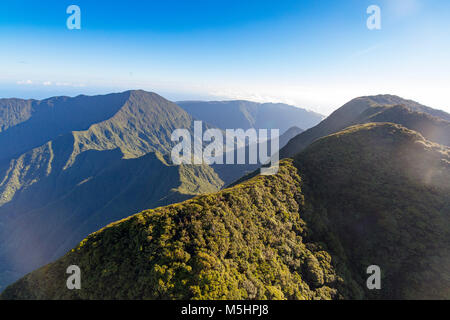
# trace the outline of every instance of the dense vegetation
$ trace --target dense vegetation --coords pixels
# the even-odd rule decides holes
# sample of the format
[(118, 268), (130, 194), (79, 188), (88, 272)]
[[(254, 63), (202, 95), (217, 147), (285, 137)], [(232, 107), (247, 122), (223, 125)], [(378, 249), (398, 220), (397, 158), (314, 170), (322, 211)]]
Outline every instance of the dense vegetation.
[(129, 91), (121, 93), (90, 97), (82, 95), (74, 98), (64, 97), (56, 97), (43, 100), (0, 99), (0, 145), (1, 149), (0, 160), (8, 159), (11, 157), (19, 155), (58, 137), (59, 135), (68, 134), (74, 131), (85, 130), (89, 128), (92, 124), (104, 121), (114, 116), (131, 96), (133, 92)]
[[(225, 185), (241, 177), (246, 171), (256, 169), (257, 165), (223, 166), (171, 166), (170, 152), (173, 145), (171, 134), (176, 129), (185, 128), (192, 131), (193, 117), (178, 106), (156, 94), (143, 91), (128, 91), (121, 93), (101, 96), (55, 97), (40, 101), (34, 100), (0, 99), (0, 290), (26, 273), (61, 256), (89, 234), (114, 221), (122, 219), (132, 213), (185, 200), (195, 195), (219, 190)], [(280, 137), (280, 143), (284, 144), (302, 130), (292, 128)]]
[(32, 106), (33, 100), (11, 99), (0, 99), (0, 132), (7, 130), (9, 128), (14, 126), (27, 120), (31, 117), (32, 111)]
[[(192, 129), (192, 117), (178, 106), (155, 94), (142, 91), (129, 91), (124, 93), (90, 97), (82, 96), (74, 98), (58, 97), (40, 101), (25, 101), (14, 99), (0, 100), (0, 113), (5, 117), (0, 125), (4, 130), (0, 132), (0, 158), (15, 155), (0, 162), (0, 290), (20, 276), (61, 256), (89, 234), (112, 222), (143, 210), (181, 201), (200, 193), (217, 191), (225, 184), (212, 168), (205, 166), (172, 166), (167, 155), (174, 143), (169, 139), (175, 128)], [(32, 147), (22, 154), (14, 154), (27, 147)]]
[[(291, 160), (282, 161), (279, 174), (272, 176), (257, 176), (218, 193), (200, 196), (182, 203), (143, 212), (113, 224), (91, 235), (62, 258), (26, 276), (4, 291), (2, 299), (75, 299), (278, 299), (445, 298), (450, 299), (450, 202), (450, 149), (426, 140), (418, 133), (391, 123), (372, 123), (352, 127), (317, 141)], [(66, 289), (66, 268), (73, 263), (81, 267), (82, 273), (82, 289), (74, 292)], [(374, 264), (382, 268), (382, 290), (370, 292), (365, 285), (367, 267)]]
[[(338, 109), (316, 126), (300, 134), (294, 138), (284, 147), (280, 151), (280, 158), (292, 157), (308, 146), (317, 139), (335, 133), (348, 127), (348, 126), (370, 122), (390, 122), (399, 124), (412, 130), (417, 131), (435, 142), (442, 143), (449, 145), (448, 125), (450, 120), (450, 114), (443, 111), (430, 108), (410, 100), (406, 100), (396, 96), (390, 95), (377, 95), (379, 96), (360, 97), (352, 100)], [(437, 128), (436, 134), (432, 131)]]
[[(27, 276), (4, 292), (3, 298), (31, 298), (134, 299), (295, 299), (332, 298), (336, 297), (335, 283), (339, 281), (331, 264), (331, 257), (316, 243), (303, 242), (307, 224), (301, 219), (302, 196), (300, 186), (300, 178), (290, 162), (286, 161), (281, 167), (278, 175), (269, 177), (257, 177), (250, 181), (215, 194), (200, 196), (183, 203), (147, 211), (111, 225), (91, 235), (77, 247), (55, 263), (46, 266)], [(65, 269), (72, 264), (77, 264), (83, 271), (83, 289), (78, 291), (68, 291), (65, 284)]]
[(337, 264), (338, 273), (345, 275), (346, 284), (360, 284), (348, 286), (352, 296), (363, 288), (367, 275), (363, 272), (368, 265), (380, 265), (382, 272), (382, 290), (369, 292), (366, 296), (372, 298), (407, 299), (450, 299), (450, 293), (450, 178), (450, 149), (427, 141), (419, 134), (398, 125), (373, 123), (362, 126), (356, 126), (317, 141), (295, 158), (296, 166), (300, 168), (304, 182), (305, 198), (309, 200), (305, 216), (311, 230), (310, 239), (323, 242)]

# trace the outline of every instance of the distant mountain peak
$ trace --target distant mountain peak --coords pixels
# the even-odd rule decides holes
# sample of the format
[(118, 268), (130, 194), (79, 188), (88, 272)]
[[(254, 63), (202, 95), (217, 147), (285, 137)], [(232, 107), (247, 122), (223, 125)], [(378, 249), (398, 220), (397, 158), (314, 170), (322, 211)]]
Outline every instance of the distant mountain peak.
[(251, 128), (262, 129), (279, 129), (281, 135), (290, 128), (294, 126), (304, 129), (310, 128), (323, 120), (324, 116), (317, 113), (290, 105), (281, 103), (261, 103), (243, 100), (230, 100), (226, 101), (180, 101), (176, 103), (195, 118), (204, 121), (222, 129), (229, 129), (238, 128), (247, 129)]
[[(446, 145), (450, 145), (450, 127), (439, 119), (446, 121), (450, 121), (450, 114), (443, 111), (424, 106), (414, 101), (405, 99), (394, 95), (382, 94), (380, 95), (359, 97), (351, 100), (336, 110), (328, 117), (316, 126), (305, 131), (292, 139), (280, 152), (280, 158), (291, 157), (302, 150), (317, 139), (339, 131), (349, 126), (369, 122), (391, 122), (400, 124), (409, 128), (420, 132), (433, 141)], [(407, 113), (403, 110), (409, 110)]]

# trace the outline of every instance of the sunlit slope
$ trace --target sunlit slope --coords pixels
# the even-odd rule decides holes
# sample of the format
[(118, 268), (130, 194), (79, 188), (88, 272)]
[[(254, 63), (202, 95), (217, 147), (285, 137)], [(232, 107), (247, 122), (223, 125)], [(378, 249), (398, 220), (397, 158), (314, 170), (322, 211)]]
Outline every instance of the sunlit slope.
[(8, 159), (17, 156), (34, 148), (42, 145), (62, 135), (75, 131), (85, 130), (94, 124), (109, 119), (115, 115), (133, 95), (133, 90), (127, 92), (96, 96), (78, 96), (74, 98), (66, 97), (55, 97), (43, 100), (0, 99), (0, 160)]
[(28, 120), (31, 116), (33, 108), (32, 109), (33, 100), (13, 99), (0, 99), (0, 133), (24, 121)]
[[(192, 124), (192, 118), (183, 110), (174, 104), (155, 94), (142, 91), (128, 92), (128, 99), (116, 114), (109, 119), (92, 125), (85, 131), (74, 131), (69, 134), (60, 136), (38, 147), (32, 149), (18, 156), (0, 163), (0, 206), (7, 203), (32, 187), (39, 193), (51, 194), (48, 190), (35, 186), (42, 180), (55, 176), (59, 179), (60, 173), (70, 173), (70, 177), (60, 183), (70, 183), (71, 187), (93, 176), (105, 167), (106, 163), (112, 163), (119, 158), (137, 158), (152, 152), (168, 154), (174, 144), (170, 139), (172, 131), (183, 128), (191, 130)], [(81, 167), (77, 161), (82, 161), (89, 157), (89, 163)], [(58, 182), (54, 182), (54, 188), (65, 190)], [(43, 203), (48, 202), (40, 197)], [(34, 202), (32, 207), (37, 208)], [(101, 161), (97, 161), (100, 157)]]
[(210, 167), (172, 166), (167, 155), (174, 143), (170, 139), (172, 131), (178, 128), (192, 129), (193, 120), (186, 112), (174, 104), (155, 94), (142, 91), (130, 91), (123, 105), (111, 118), (91, 125), (87, 130), (67, 133), (9, 160), (0, 163), (0, 287), (15, 278), (10, 274), (24, 274), (60, 256), (90, 233), (113, 221), (123, 218), (131, 213), (184, 200), (196, 194), (218, 191), (224, 183)]
[[(450, 157), (448, 148), (427, 141), (420, 134), (390, 123), (370, 124), (353, 127), (319, 140), (291, 160), (282, 161), (279, 174), (272, 176), (259, 176), (218, 193), (198, 197), (183, 203), (146, 211), (111, 225), (91, 235), (61, 259), (28, 275), (4, 291), (2, 299), (76, 298), (91, 299), (160, 299), (224, 298), (229, 299), (283, 299), (340, 298), (352, 299), (371, 298), (449, 298), (450, 227)], [(80, 266), (82, 273), (82, 290), (72, 291), (66, 289), (66, 268), (72, 264)], [(368, 265), (379, 265), (382, 270), (382, 290), (370, 291), (366, 286)]]
[(280, 150), (280, 158), (292, 157), (297, 153), (305, 148), (317, 139), (337, 132), (344, 129), (348, 126), (370, 122), (393, 122), (419, 132), (428, 138), (436, 142), (450, 145), (449, 125), (450, 119), (450, 114), (443, 111), (430, 108), (413, 101), (404, 99), (391, 95), (377, 95), (379, 96), (360, 97), (352, 100), (341, 107), (320, 123), (314, 127), (301, 133), (290, 141), (285, 147)]
[[(297, 171), (289, 162), (285, 162), (277, 176), (258, 177), (246, 183), (212, 195), (198, 197), (183, 203), (144, 212), (113, 224), (93, 234), (61, 259), (27, 276), (4, 292), (3, 298), (32, 298), (133, 299), (179, 299), (194, 298), (201, 299), (294, 298), (332, 298), (337, 293), (330, 286), (336, 279), (329, 255), (315, 243), (304, 243), (302, 237), (306, 231), (306, 225), (299, 213), (303, 201)], [(78, 264), (83, 271), (83, 289), (79, 291), (68, 291), (65, 285), (65, 270), (69, 264)]]

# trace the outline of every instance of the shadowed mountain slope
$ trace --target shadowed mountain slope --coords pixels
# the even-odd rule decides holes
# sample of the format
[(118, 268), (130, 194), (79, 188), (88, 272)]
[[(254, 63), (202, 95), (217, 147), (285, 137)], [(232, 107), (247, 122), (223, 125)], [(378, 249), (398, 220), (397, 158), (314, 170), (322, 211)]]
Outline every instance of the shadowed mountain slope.
[(196, 119), (204, 121), (224, 130), (227, 129), (247, 129), (251, 128), (262, 129), (279, 129), (281, 134), (285, 133), (288, 129), (295, 126), (303, 129), (307, 129), (316, 125), (325, 117), (314, 112), (288, 105), (279, 103), (259, 103), (248, 101), (182, 101), (176, 103), (179, 105)]
[(295, 164), (299, 169), (304, 182), (304, 192), (310, 206), (305, 212), (305, 220), (310, 222), (310, 239), (323, 241), (337, 264), (337, 273), (348, 275), (363, 288), (368, 275), (364, 272), (368, 265), (379, 265), (382, 271), (382, 290), (369, 291), (365, 297), (395, 299), (450, 299), (450, 149), (426, 140), (418, 133), (390, 123), (370, 124), (352, 127), (333, 135), (320, 139), (295, 157)]
[(368, 109), (362, 113), (358, 120), (354, 123), (385, 122), (390, 122), (400, 124), (405, 127), (418, 132), (422, 134), (426, 139), (443, 145), (450, 146), (450, 122), (440, 118), (421, 112), (415, 112), (408, 108), (401, 105), (397, 105), (392, 107), (376, 107)]
[[(413, 130), (418, 131), (430, 139), (436, 139), (435, 142), (443, 143), (446, 145), (450, 145), (450, 136), (446, 135), (448, 132), (448, 121), (450, 121), (450, 115), (442, 111), (430, 108), (413, 101), (390, 95), (377, 95), (379, 96), (362, 97), (354, 99), (335, 111), (328, 117), (316, 126), (302, 133), (291, 140), (280, 152), (280, 158), (291, 157), (308, 146), (310, 144), (317, 139), (339, 131), (349, 126), (359, 124), (370, 122), (391, 122), (400, 124)], [(405, 108), (409, 109), (409, 111), (401, 110), (400, 105)], [(427, 115), (419, 115), (416, 113), (424, 113)], [(399, 106), (392, 109), (388, 107)], [(438, 133), (432, 133), (435, 129)]]
[[(115, 223), (91, 235), (60, 259), (24, 277), (3, 292), (1, 299), (265, 299), (408, 298), (449, 298), (450, 228), (450, 148), (427, 141), (418, 133), (392, 123), (370, 123), (353, 127), (318, 140), (291, 160), (282, 160), (278, 174), (271, 176), (258, 176), (218, 193), (198, 197), (179, 204), (146, 211)], [(74, 263), (82, 269), (82, 290), (66, 289), (66, 268)], [(367, 266), (380, 265), (382, 272), (382, 289), (375, 292), (366, 288)]]
[(412, 100), (406, 99), (394, 95), (390, 95), (384, 94), (386, 95), (380, 95), (365, 97), (362, 99), (367, 99), (371, 101), (372, 106), (378, 105), (387, 106), (402, 105), (407, 107), (413, 111), (428, 114), (435, 117), (441, 118), (447, 121), (450, 121), (450, 114), (444, 111), (428, 107), (421, 104)]

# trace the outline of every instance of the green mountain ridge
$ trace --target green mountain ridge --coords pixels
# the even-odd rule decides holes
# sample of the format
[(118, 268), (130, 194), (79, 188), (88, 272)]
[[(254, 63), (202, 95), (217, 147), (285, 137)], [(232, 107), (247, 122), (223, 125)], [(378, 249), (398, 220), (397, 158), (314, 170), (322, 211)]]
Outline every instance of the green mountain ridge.
[[(450, 115), (443, 111), (430, 108), (422, 105), (416, 102), (391, 95), (377, 95), (379, 96), (361, 97), (352, 100), (338, 109), (316, 126), (300, 134), (294, 138), (284, 147), (280, 151), (280, 158), (292, 157), (297, 153), (305, 148), (317, 139), (337, 132), (344, 129), (348, 126), (370, 122), (391, 122), (400, 124), (413, 130), (418, 131), (432, 139), (437, 139), (446, 145), (450, 145), (450, 137), (448, 134), (448, 123), (450, 120)], [(435, 127), (438, 132), (437, 134), (430, 133)], [(385, 111), (384, 116), (376, 113), (381, 113)], [(402, 107), (410, 111), (401, 110)]]
[(450, 122), (435, 116), (422, 112), (416, 112), (402, 105), (394, 105), (396, 106), (382, 107), (375, 107), (368, 109), (361, 114), (360, 118), (353, 123), (386, 122), (390, 122), (400, 124), (415, 131), (419, 132), (427, 139), (442, 145), (450, 146)]
[[(273, 298), (282, 293), (276, 285), (268, 287), (264, 285), (264, 277), (272, 277), (275, 282), (282, 278), (276, 275), (284, 274), (287, 280), (295, 279), (311, 297), (318, 295), (330, 295), (329, 289), (311, 290), (282, 263), (278, 263), (275, 259), (264, 266), (259, 265), (260, 261), (266, 260), (266, 256), (277, 255), (279, 239), (270, 235), (263, 237), (267, 223), (274, 226), (277, 235), (291, 239), (292, 249), (296, 250), (297, 254), (313, 260), (311, 251), (301, 244), (299, 237), (295, 233), (283, 232), (284, 228), (300, 230), (302, 223), (295, 214), (287, 218), (286, 222), (277, 224), (272, 211), (278, 207), (281, 215), (285, 212), (295, 212), (299, 209), (297, 201), (287, 202), (280, 201), (279, 195), (265, 198), (253, 199), (252, 186), (243, 186), (235, 191), (226, 190), (218, 194), (224, 204), (217, 208), (216, 195), (204, 196), (183, 203), (145, 212), (111, 225), (92, 235), (77, 248), (63, 258), (64, 262), (44, 267), (46, 276), (53, 278), (63, 268), (66, 260), (81, 262), (77, 257), (83, 259), (82, 268), (89, 268), (88, 295), (81, 294), (80, 298), (183, 298), (190, 296), (199, 298), (248, 297), (264, 297)], [(38, 292), (36, 298), (76, 298), (79, 294), (61, 289), (61, 281), (48, 281), (56, 285), (46, 289), (40, 279), (32, 280), (34, 288), (42, 285), (42, 291)], [(275, 187), (262, 181), (254, 182), (270, 194), (278, 188), (287, 188), (294, 194), (298, 194), (298, 180), (286, 180), (273, 176), (279, 184)], [(247, 216), (236, 214), (242, 210), (255, 210), (255, 206), (257, 211)], [(95, 247), (110, 248), (109, 252), (104, 252), (99, 255), (95, 253)], [(108, 283), (98, 282), (96, 276), (110, 279)], [(123, 263), (112, 252), (119, 252), (123, 259)], [(252, 246), (246, 246), (249, 239), (256, 239)], [(109, 235), (107, 242), (103, 242), (104, 231)], [(239, 272), (242, 268), (248, 272), (245, 276)], [(119, 272), (124, 277), (117, 283)], [(237, 196), (236, 192), (245, 199), (245, 203)], [(9, 297), (7, 289), (2, 297)], [(300, 294), (299, 290), (293, 290), (292, 294)], [(269, 270), (275, 271), (273, 275), (268, 274)], [(54, 275), (52, 266), (57, 266)], [(82, 257), (85, 252), (89, 252), (88, 256)], [(297, 263), (292, 261), (294, 269)], [(94, 254), (99, 258), (94, 261)], [(32, 292), (30, 298), (34, 298)]]
[(382, 290), (367, 293), (366, 298), (399, 299), (450, 299), (449, 267), (450, 261), (450, 163), (450, 148), (425, 140), (421, 134), (392, 123), (370, 123), (351, 127), (345, 130), (318, 140), (295, 157), (295, 165), (300, 168), (305, 184), (305, 197), (310, 200), (310, 207), (305, 212), (305, 220), (310, 222), (312, 240), (320, 239), (325, 242), (338, 266), (338, 273), (351, 274), (355, 282), (362, 284), (368, 275), (360, 272), (369, 265), (379, 265), (382, 271)]
[[(225, 185), (239, 178), (245, 173), (256, 169), (258, 165), (220, 166), (196, 166), (192, 165), (172, 166), (169, 154), (174, 143), (170, 140), (171, 134), (175, 129), (187, 128), (192, 134), (193, 118), (181, 108), (158, 95), (140, 90), (102, 96), (55, 97), (40, 101), (31, 100), (3, 99), (0, 104), (0, 108), (5, 116), (4, 132), (0, 132), (0, 145), (4, 146), (0, 162), (0, 289), (22, 275), (59, 257), (89, 234), (113, 221), (121, 219), (130, 213), (185, 200), (199, 194), (218, 191)], [(280, 137), (283, 144), (301, 130), (297, 128), (292, 128)], [(17, 150), (34, 146), (22, 154), (12, 156)], [(210, 128), (210, 124), (204, 123), (204, 128)], [(35, 143), (43, 141), (41, 145), (34, 147)], [(13, 140), (7, 139), (11, 135), (15, 135)]]
[[(425, 140), (419, 133), (393, 123), (369, 123), (354, 126), (316, 141), (291, 160), (282, 160), (278, 174), (271, 176), (258, 176), (217, 193), (195, 197), (182, 203), (145, 211), (114, 223), (92, 234), (62, 258), (31, 273), (6, 289), (1, 295), (1, 299), (342, 299), (449, 299), (450, 231), (450, 148)], [(370, 292), (365, 285), (367, 266), (377, 264), (382, 269), (382, 290)], [(82, 269), (82, 290), (66, 289), (66, 268), (74, 263)]]
[[(75, 98), (57, 97), (37, 102), (33, 100), (0, 99), (0, 112), (4, 117), (0, 123), (0, 145), (9, 143), (7, 136), (16, 130), (26, 128), (18, 139), (27, 137), (27, 132), (36, 132), (36, 137), (24, 144), (20, 142), (17, 150), (33, 145), (38, 141), (46, 142), (19, 155), (11, 156), (14, 152), (5, 147), (9, 157), (0, 158), (0, 288), (26, 273), (60, 257), (89, 234), (114, 221), (119, 220), (133, 213), (186, 200), (198, 194), (212, 193), (235, 181), (231, 186), (237, 187), (256, 175), (258, 171), (241, 178), (245, 174), (256, 170), (259, 165), (211, 166), (171, 165), (168, 153), (173, 145), (169, 136), (174, 129), (185, 128), (191, 131), (194, 117), (174, 104), (155, 94), (142, 91), (128, 91), (121, 94), (92, 97), (80, 96)], [(367, 298), (380, 297), (363, 291), (360, 276), (354, 277), (355, 266), (367, 257), (360, 253), (356, 257), (346, 251), (355, 239), (347, 242), (346, 233), (330, 227), (324, 204), (336, 196), (322, 191), (327, 189), (309, 182), (302, 185), (301, 181), (316, 180), (316, 174), (325, 174), (328, 170), (308, 170), (308, 164), (314, 163), (314, 158), (304, 162), (296, 155), (295, 166), (283, 163), (295, 171), (299, 169), (301, 197), (308, 197), (307, 203), (298, 202), (303, 221), (315, 230), (301, 233), (302, 242), (308, 238), (308, 250), (313, 256), (317, 245), (328, 255), (326, 269), (336, 280), (313, 285), (306, 267), (286, 271), (285, 262), (273, 267), (273, 271), (296, 280), (301, 289), (290, 282), (268, 285), (262, 278), (255, 282), (246, 276), (245, 286), (250, 286), (249, 281), (258, 287), (257, 293), (231, 290), (228, 297), (237, 298)], [(428, 153), (444, 147), (442, 163), (427, 162), (433, 168), (448, 164), (445, 147), (434, 145), (431, 141), (446, 145), (450, 144), (449, 124), (447, 114), (395, 96), (381, 95), (354, 99), (345, 105), (315, 127), (303, 132), (295, 125), (280, 136), (281, 155), (287, 157), (332, 139), (342, 130), (337, 136), (346, 137), (350, 131), (353, 138), (368, 130), (372, 134), (381, 130), (373, 121), (383, 126), (394, 126), (402, 137), (410, 130), (400, 130), (393, 122), (420, 133), (414, 140), (418, 146), (425, 145)], [(82, 101), (87, 104), (79, 110), (96, 108), (95, 103), (85, 102), (93, 97), (96, 102), (109, 101), (112, 105), (101, 105), (97, 111), (90, 109), (85, 119), (75, 118), (74, 122), (39, 132), (45, 119), (42, 114), (50, 115), (49, 127), (61, 114), (70, 117)], [(420, 189), (430, 181), (441, 181), (439, 188), (447, 190), (443, 194), (448, 197), (446, 169), (426, 170), (425, 178), (420, 180), (413, 171), (407, 174), (421, 181)], [(258, 113), (251, 108), (262, 109), (257, 103), (252, 107), (242, 101), (239, 112), (244, 112), (247, 125), (258, 125)], [(421, 191), (427, 198), (442, 204), (441, 209), (431, 206), (432, 214), (448, 210), (441, 194), (432, 196), (426, 191)], [(447, 255), (439, 256), (434, 247), (429, 261), (417, 261), (421, 265), (434, 260), (448, 265)], [(353, 174), (339, 165), (337, 171), (347, 174), (323, 180), (323, 185), (334, 179), (342, 182)], [(410, 296), (410, 292), (397, 291), (398, 284), (394, 284), (388, 298)], [(349, 198), (363, 208), (361, 203), (344, 184), (338, 189), (347, 190), (343, 198)], [(362, 179), (375, 183), (394, 168), (379, 171), (372, 179)], [(339, 149), (340, 155), (329, 155), (330, 159), (345, 159), (349, 148)], [(321, 162), (318, 167), (334, 168), (340, 161)], [(391, 268), (403, 270), (403, 263), (384, 262)], [(411, 192), (403, 192), (399, 199), (419, 197)], [(422, 226), (430, 224), (412, 209), (412, 216), (418, 216)], [(427, 229), (439, 229), (438, 235), (445, 234), (446, 230), (432, 225)], [(282, 175), (281, 179), (297, 183), (298, 179)], [(435, 237), (425, 238), (442, 244), (444, 238)], [(400, 150), (414, 158), (409, 146)], [(213, 293), (202, 293), (196, 298), (217, 296)], [(435, 262), (430, 267), (436, 275), (440, 273)], [(439, 299), (445, 290), (436, 283)], [(347, 205), (337, 201), (334, 212)], [(424, 205), (413, 201), (419, 212), (424, 210)], [(433, 217), (433, 223), (440, 219), (440, 224), (448, 223), (441, 217)], [(207, 115), (202, 119), (206, 128), (210, 127)], [(375, 201), (383, 203), (388, 196), (384, 194)], [(396, 179), (392, 178), (381, 185), (381, 189)], [(234, 278), (233, 287), (243, 285)], [(388, 221), (401, 220), (396, 211), (395, 217)], [(357, 131), (347, 127), (360, 124)], [(426, 297), (433, 297), (430, 286)], [(421, 278), (423, 274), (419, 270), (414, 272)], [(371, 187), (363, 184), (357, 190)], [(329, 264), (331, 255), (336, 264)], [(305, 248), (297, 249), (306, 254)], [(338, 219), (333, 225), (341, 225)], [(284, 292), (283, 285), (290, 287)], [(416, 181), (412, 190), (417, 190)], [(418, 252), (425, 257), (427, 252)], [(324, 238), (328, 241), (324, 248)]]
[[(225, 184), (209, 166), (172, 166), (165, 157), (175, 143), (169, 140), (173, 130), (183, 128), (192, 131), (193, 123), (191, 116), (174, 104), (155, 94), (142, 91), (130, 91), (122, 94), (128, 97), (119, 110), (109, 118), (91, 125), (85, 130), (63, 134), (17, 157), (0, 162), (0, 286), (11, 281), (10, 274), (21, 275), (61, 255), (90, 233), (113, 221), (123, 218), (126, 212), (134, 212), (187, 199), (197, 194), (219, 190)], [(96, 102), (109, 96), (93, 97)], [(100, 109), (113, 108), (101, 105)]]
[(133, 93), (133, 91), (99, 96), (78, 96), (74, 98), (64, 97), (56, 97), (47, 99), (40, 101), (35, 100), (3, 99), (0, 100), (0, 124), (3, 128), (0, 132), (0, 146), (2, 151), (0, 154), (0, 160), (18, 156), (23, 153), (40, 146), (56, 138), (60, 135), (68, 134), (74, 131), (86, 130), (93, 124), (111, 118), (114, 114), (120, 110)]

